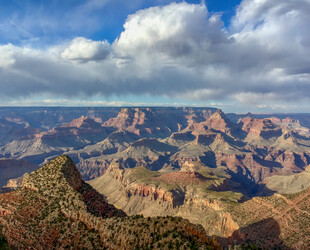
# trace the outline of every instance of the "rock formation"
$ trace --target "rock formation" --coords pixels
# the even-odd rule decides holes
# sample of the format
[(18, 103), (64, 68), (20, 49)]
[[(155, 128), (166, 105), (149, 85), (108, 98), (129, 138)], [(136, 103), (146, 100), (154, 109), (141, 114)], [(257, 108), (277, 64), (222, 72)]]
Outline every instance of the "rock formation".
[[(168, 174), (161, 174), (143, 169), (125, 170), (114, 164), (103, 176), (89, 182), (92, 186), (105, 195), (108, 201), (123, 209), (130, 215), (141, 214), (148, 216), (168, 215), (179, 216), (188, 219), (193, 223), (198, 223), (202, 224), (208, 235), (216, 235), (223, 246), (236, 246), (246, 244), (254, 245), (263, 249), (279, 248), (284, 249), (306, 249), (310, 242), (310, 232), (306, 222), (310, 220), (309, 208), (310, 204), (310, 189), (297, 193), (286, 195), (277, 194), (267, 197), (257, 197), (241, 202), (241, 196), (234, 192), (214, 192), (214, 187), (220, 184), (222, 180), (211, 175), (198, 167), (189, 164), (185, 171)], [(202, 172), (187, 172), (191, 168)]]
[[(107, 200), (130, 215), (135, 216), (141, 213), (147, 216), (180, 216), (204, 227), (208, 235), (216, 235), (224, 245), (243, 244), (245, 239), (261, 247), (286, 246), (296, 248), (305, 246), (307, 242), (307, 231), (298, 223), (308, 219), (306, 211), (308, 197), (304, 195), (308, 187), (308, 166), (310, 162), (310, 114), (225, 114), (220, 110), (209, 108), (175, 108), (153, 107), (151, 108), (79, 108), (73, 109), (51, 108), (15, 109), (11, 111), (0, 108), (0, 137), (9, 135), (0, 148), (0, 156), (21, 160), (27, 160), (36, 164), (46, 163), (55, 156), (64, 153), (73, 159), (81, 173), (74, 171), (65, 178), (59, 176), (67, 190), (59, 189), (56, 182), (46, 181), (38, 186), (31, 176), (25, 178), (24, 187), (16, 190), (20, 185), (14, 178), (22, 176), (24, 172), (10, 177), (11, 181), (0, 192), (15, 191), (0, 197), (9, 197), (4, 202), (11, 205), (3, 208), (2, 214), (15, 214), (13, 200), (21, 201), (21, 196), (36, 200), (47, 214), (51, 213), (51, 219), (39, 220), (41, 226), (53, 224), (54, 219), (63, 216), (70, 220), (82, 222), (87, 226), (97, 224), (91, 227), (103, 237), (97, 226), (102, 223), (87, 214), (102, 218), (118, 225), (121, 219), (117, 222), (110, 217), (109, 207), (104, 198), (79, 179), (91, 180), (91, 184), (104, 194)], [(74, 201), (72, 206), (57, 196), (58, 193), (66, 193), (69, 189)], [(40, 130), (34, 135), (30, 130), (21, 137), (16, 131), (26, 126)], [(52, 204), (61, 204), (61, 209), (56, 212), (48, 210), (45, 197), (53, 201), (49, 207), (60, 207)], [(122, 236), (122, 240), (113, 238), (117, 244), (129, 244), (130, 240)], [(293, 237), (292, 232), (286, 225), (291, 223), (295, 225), (297, 237)], [(57, 228), (49, 234), (59, 234), (55, 239), (59, 240), (61, 228)], [(262, 227), (266, 236), (262, 242), (258, 239), (263, 237), (258, 228)], [(78, 206), (87, 210), (80, 218)], [(84, 241), (79, 247), (91, 246), (89, 241)], [(71, 230), (81, 236), (79, 229), (70, 226)], [(24, 238), (15, 231), (8, 234)], [(123, 219), (124, 230), (130, 223)], [(282, 218), (276, 214), (287, 213), (286, 217)], [(33, 204), (34, 211), (39, 211), (37, 204)], [(141, 246), (152, 243), (147, 239)], [(94, 240), (95, 247), (99, 247), (99, 241)], [(4, 129), (12, 126), (9, 134)], [(37, 172), (42, 176), (49, 171)], [(139, 217), (140, 223), (146, 223), (144, 219)], [(63, 237), (68, 237), (69, 228)], [(26, 213), (18, 204), (19, 210)], [(303, 203), (299, 197), (306, 198)], [(1, 120), (5, 126), (1, 127)], [(8, 232), (4, 226), (4, 233)], [(270, 229), (277, 228), (277, 232)], [(42, 235), (36, 231), (35, 235)], [(29, 236), (24, 236), (30, 241)], [(8, 178), (3, 184), (7, 184)]]
[(124, 212), (107, 203), (104, 198), (88, 185), (82, 181), (81, 176), (71, 159), (66, 156), (60, 156), (24, 178), (22, 188), (12, 192), (0, 195), (0, 224), (5, 238), (11, 247), (21, 249), (48, 249), (53, 248), (60, 249), (65, 248), (114, 249), (150, 248), (161, 249), (172, 248), (176, 249), (183, 248), (198, 248), (205, 249), (209, 248), (220, 249), (219, 244), (206, 236), (205, 232), (201, 226), (192, 224), (180, 218), (166, 217), (143, 218), (143, 216), (128, 217)]

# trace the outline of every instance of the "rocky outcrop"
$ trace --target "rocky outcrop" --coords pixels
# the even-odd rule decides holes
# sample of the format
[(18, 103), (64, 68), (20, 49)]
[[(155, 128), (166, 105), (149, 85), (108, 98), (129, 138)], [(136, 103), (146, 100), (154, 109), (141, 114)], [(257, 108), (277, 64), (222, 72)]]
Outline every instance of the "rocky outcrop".
[(209, 145), (213, 143), (215, 141), (217, 134), (215, 133), (208, 133), (204, 134), (200, 134), (196, 136), (196, 142), (199, 144)]
[[(135, 214), (140, 213), (155, 216), (161, 213), (172, 215), (177, 215), (187, 219), (194, 223), (201, 223), (209, 235), (218, 235), (220, 240), (224, 246), (236, 246), (246, 244), (252, 244), (267, 249), (276, 247), (297, 249), (301, 249), (305, 248), (310, 240), (309, 235), (309, 230), (301, 221), (310, 218), (307, 209), (310, 205), (309, 194), (309, 190), (289, 196), (275, 195), (268, 197), (257, 197), (244, 202), (230, 201), (229, 202), (219, 198), (222, 192), (217, 192), (213, 198), (205, 197), (197, 191), (201, 186), (198, 184), (193, 184), (194, 189), (190, 189), (192, 184), (184, 185), (184, 189), (185, 195), (183, 203), (176, 206), (166, 206), (165, 202), (159, 203), (152, 195), (155, 189), (153, 185), (160, 186), (160, 184), (150, 183), (146, 185), (145, 172), (139, 174), (145, 176), (140, 179), (135, 178), (135, 185), (140, 192), (132, 193), (129, 198), (125, 193), (131, 184), (128, 171), (114, 166), (107, 174), (91, 182), (92, 185), (99, 187), (101, 192), (105, 194), (108, 200), (113, 200), (113, 195), (118, 194), (117, 199), (114, 200), (118, 206), (123, 207), (131, 214)], [(160, 176), (151, 176), (149, 181), (154, 179), (161, 180)], [(290, 223), (294, 223), (294, 230), (291, 230)], [(233, 193), (227, 193), (228, 197), (234, 195)], [(106, 189), (114, 190), (116, 191), (111, 193)], [(167, 186), (166, 189), (172, 188)], [(189, 166), (194, 167), (190, 163)]]
[(205, 181), (206, 178), (198, 172), (192, 171), (178, 171), (180, 172), (176, 172), (164, 174), (160, 175), (157, 179), (163, 182), (170, 184), (192, 185), (199, 184)]
[(91, 159), (87, 160), (83, 160), (76, 165), (81, 173), (84, 180), (88, 180), (96, 178), (103, 175), (106, 171), (110, 165), (111, 162), (103, 160), (96, 160)]
[(35, 249), (66, 248), (108, 249), (121, 249), (144, 248), (150, 246), (155, 249), (165, 248), (169, 245), (179, 248), (189, 247), (207, 249), (207, 248), (220, 249), (220, 245), (215, 241), (210, 240), (201, 226), (192, 224), (180, 218), (165, 217), (145, 218), (141, 216), (127, 217), (124, 212), (107, 203), (103, 196), (99, 194), (87, 184), (83, 182), (72, 160), (66, 156), (62, 156), (53, 160), (24, 179), (22, 188), (16, 191), (0, 195), (0, 223), (3, 233), (9, 244), (14, 248), (22, 249), (29, 248)]
[(38, 165), (43, 163), (46, 158), (55, 157), (56, 155), (61, 154), (70, 149), (75, 150), (81, 149), (90, 144), (93, 144), (105, 139), (110, 134), (116, 129), (103, 127), (102, 128), (101, 124), (90, 118), (86, 117), (82, 117), (69, 123), (55, 127), (47, 131), (46, 131), (14, 141), (0, 148), (0, 157), (26, 159)]
[(202, 121), (209, 117), (213, 112), (214, 109), (208, 108), (204, 109), (194, 108), (123, 108), (116, 118), (110, 119), (104, 123), (104, 126), (111, 126), (120, 129), (127, 130), (141, 136), (147, 136), (166, 137), (170, 135), (183, 129), (190, 124)]
[(193, 120), (189, 121), (189, 125), (187, 126), (186, 130), (192, 131), (192, 134), (197, 136), (203, 134), (201, 135), (207, 134), (214, 133), (214, 131), (221, 132), (229, 134), (236, 129), (236, 124), (235, 124), (229, 120), (226, 116), (221, 110), (218, 110), (211, 115), (210, 115), (204, 120), (199, 120), (197, 121)]
[(154, 187), (141, 184), (133, 184), (128, 188), (127, 193), (128, 197), (135, 196), (145, 197), (149, 197), (151, 201), (155, 201), (159, 202), (168, 203), (171, 207), (175, 206), (176, 200), (175, 202), (175, 198), (171, 193), (166, 190)]
[(178, 202), (178, 197), (174, 196), (172, 193), (165, 189), (157, 187), (153, 185), (150, 186), (143, 183), (138, 183), (132, 182), (130, 178), (125, 177), (126, 172), (123, 167), (118, 164), (112, 164), (108, 169), (106, 173), (117, 181), (124, 186), (124, 192), (128, 198), (136, 196), (141, 197), (148, 197), (151, 201), (155, 201), (159, 203), (166, 203), (166, 207), (174, 207)]
[(39, 165), (48, 157), (54, 156), (60, 154), (64, 152), (64, 147), (57, 148), (59, 147), (54, 147), (43, 142), (41, 136), (34, 138), (30, 138), (19, 140), (15, 140), (5, 146), (0, 148), (0, 157), (4, 157), (9, 158), (26, 160), (34, 164)]
[(293, 119), (289, 117), (282, 119), (274, 117), (270, 117), (269, 119), (275, 124), (286, 130), (289, 129), (294, 131), (300, 135), (309, 137), (310, 136), (310, 132), (309, 128), (302, 126), (299, 120)]
[[(37, 170), (28, 175), (24, 176), (22, 186), (24, 188), (29, 188), (35, 190), (46, 190), (50, 186), (55, 186), (61, 188), (64, 186), (68, 185), (75, 190), (78, 191), (82, 188), (82, 180), (81, 175), (75, 165), (73, 161), (67, 156), (64, 155), (56, 158)], [(59, 181), (58, 185), (55, 181)], [(57, 190), (53, 190), (54, 193)]]
[(73, 120), (72, 122), (55, 127), (47, 132), (43, 132), (37, 135), (36, 134), (36, 138), (40, 138), (45, 143), (52, 146), (60, 146), (68, 145), (74, 148), (80, 148), (84, 146), (98, 142), (104, 139), (111, 133), (116, 130), (112, 128), (107, 128), (100, 125), (102, 124), (95, 121), (96, 120), (86, 117), (82, 116), (81, 118)]
[(206, 124), (208, 128), (213, 129), (217, 131), (220, 131), (224, 133), (229, 133), (235, 128), (235, 124), (232, 123), (221, 110), (217, 110), (212, 116), (205, 121), (205, 125)]
[(242, 130), (248, 133), (260, 136), (266, 138), (275, 137), (273, 136), (279, 137), (282, 133), (282, 132), (281, 128), (274, 123), (269, 119), (259, 119), (248, 117), (244, 117), (240, 122), (242, 125)]
[(62, 125), (61, 127), (80, 128), (83, 124), (85, 128), (87, 125), (87, 123), (93, 123), (94, 125), (95, 120), (91, 119), (90, 119), (86, 116), (81, 116), (80, 118), (74, 119), (70, 122)]
[(142, 166), (146, 167), (153, 170), (158, 170), (162, 168), (169, 158), (177, 149), (176, 147), (159, 141), (157, 139), (145, 138), (133, 142), (129, 147), (113, 154), (104, 155), (84, 160), (77, 164), (78, 167), (82, 174), (84, 179), (87, 180), (98, 177), (104, 173), (110, 164), (115, 162), (119, 163), (122, 167), (127, 168), (132, 168)]
[[(292, 180), (292, 185), (301, 191), (307, 188), (304, 172), (310, 161), (310, 140), (304, 129), (305, 119), (299, 122), (284, 115), (275, 115), (276, 118), (269, 118), (264, 115), (228, 115), (234, 122), (230, 121), (221, 110), (188, 108), (157, 108), (132, 108), (122, 109), (119, 115), (98, 116), (95, 110), (74, 116), (74, 120), (67, 118), (64, 112), (54, 118), (47, 114), (48, 120), (43, 124), (54, 124), (53, 129), (46, 125), (45, 131), (32, 136), (16, 140), (0, 148), (0, 156), (27, 159), (39, 163), (59, 153), (68, 153), (77, 164), (85, 181), (97, 177), (98, 184), (103, 190), (108, 201), (123, 209), (130, 215), (141, 213), (148, 215), (179, 215), (195, 223), (202, 223), (208, 233), (228, 237), (233, 241), (243, 240), (247, 238), (246, 230), (249, 226), (255, 231), (257, 227), (252, 227), (252, 222), (260, 224), (259, 217), (263, 220), (268, 219), (257, 214), (262, 211), (272, 217), (268, 209), (276, 213), (276, 208), (265, 203), (264, 199), (251, 199), (250, 197), (271, 195), (274, 191), (268, 188), (270, 178), (292, 176), (280, 188)], [(65, 193), (70, 189), (70, 194), (82, 201), (75, 204), (86, 209), (78, 212), (64, 200), (60, 203), (61, 213), (66, 218), (75, 222), (82, 222), (88, 227), (100, 230), (100, 223), (87, 213), (101, 217), (109, 213), (100, 197), (83, 182), (77, 181), (81, 178), (76, 171), (66, 176), (59, 174), (68, 190), (54, 189)], [(41, 195), (37, 203), (28, 211), (36, 210), (36, 206), (44, 207), (44, 197), (56, 197), (57, 195), (51, 187), (57, 186), (55, 181), (38, 182), (30, 177), (25, 180), (25, 187), (5, 195), (20, 202), (19, 192), (37, 193)], [(241, 220), (242, 214), (235, 214), (240, 209), (256, 221)], [(278, 201), (277, 207), (284, 204), (273, 195), (268, 202)], [(12, 180), (11, 186), (17, 187), (18, 183)], [(11, 122), (25, 122), (14, 118)], [(304, 204), (294, 210), (303, 209)], [(244, 117), (237, 123), (237, 117)], [(43, 118), (45, 113), (38, 112)], [(252, 200), (252, 204), (243, 201)], [(98, 180), (102, 176), (102, 184)], [(278, 179), (276, 187), (280, 187)], [(43, 188), (47, 185), (49, 189)]]
[[(108, 144), (115, 150), (110, 152), (101, 152), (93, 157), (88, 153), (83, 160), (83, 153), (78, 154), (80, 162), (78, 166), (82, 173), (83, 177), (87, 180), (103, 175), (112, 163), (116, 162), (124, 168), (144, 167), (153, 170), (164, 172), (174, 171), (182, 168), (186, 162), (199, 163), (208, 167), (221, 170), (214, 170), (215, 176), (221, 171), (226, 171), (221, 174), (239, 185), (238, 192), (242, 192), (249, 197), (258, 194), (264, 189), (265, 179), (274, 175), (285, 175), (302, 171), (309, 162), (310, 156), (308, 152), (310, 147), (310, 140), (296, 135), (293, 131), (285, 130), (268, 119), (258, 119), (251, 117), (247, 117), (237, 124), (233, 123), (219, 110), (206, 118), (192, 116), (189, 124), (184, 130), (172, 133), (169, 138), (161, 139), (144, 138), (132, 141), (128, 144), (116, 145), (110, 137)], [(129, 112), (155, 112), (151, 109), (125, 109), (123, 115)], [(224, 183), (222, 187), (215, 190), (229, 190), (229, 181)], [(147, 119), (138, 118), (136, 125), (141, 121), (145, 126)], [(128, 133), (132, 136), (132, 132), (125, 132), (124, 137)], [(123, 132), (115, 132), (115, 135)]]
[[(126, 170), (116, 164), (111, 166), (103, 176), (89, 182), (94, 187), (100, 192), (105, 195), (110, 202), (123, 209), (129, 214), (138, 214), (142, 213), (146, 216), (156, 216), (164, 214), (175, 215), (188, 219), (192, 222), (201, 224), (206, 228), (209, 235), (215, 234), (227, 236), (238, 229), (238, 225), (234, 224), (233, 219), (224, 210), (222, 202), (208, 197), (207, 187), (213, 183), (212, 179), (207, 178), (198, 172), (184, 171), (162, 174), (159, 175), (143, 168), (138, 169)], [(230, 198), (234, 198), (235, 194), (232, 194)]]
[(192, 134), (192, 133), (188, 131), (189, 132), (177, 132), (173, 133), (170, 137), (171, 139), (176, 140), (188, 142), (193, 140), (195, 138)]
[(127, 130), (138, 135), (157, 134), (167, 134), (171, 133), (170, 128), (163, 126), (164, 125), (156, 115), (150, 108), (123, 108), (116, 118), (112, 118), (105, 122), (103, 126), (114, 127), (123, 130)]
[[(216, 224), (218, 225), (216, 226), (220, 233), (223, 237), (230, 237), (239, 229), (239, 225), (234, 221), (230, 213), (224, 212), (222, 213), (220, 213), (220, 223)], [(244, 241), (244, 238), (243, 239)]]
[(12, 189), (20, 188), (22, 185), (23, 179), (28, 177), (28, 175), (30, 174), (26, 173), (22, 176), (17, 178), (11, 179), (8, 181), (5, 187), (8, 188), (14, 188)]
[(289, 172), (293, 173), (294, 172), (299, 172), (303, 171), (305, 167), (309, 164), (310, 164), (309, 158), (309, 154), (305, 153), (293, 152), (285, 152), (281, 153), (275, 154), (279, 156), (275, 157), (275, 162), (279, 162), (283, 168)]
[[(296, 133), (290, 128), (285, 129), (277, 124), (281, 120), (273, 119), (259, 119), (251, 117), (246, 117), (238, 124), (232, 123), (220, 109), (214, 113), (214, 109), (178, 108), (123, 108), (117, 117), (109, 119), (103, 125), (94, 114), (84, 115), (72, 121), (57, 126), (50, 130), (37, 134), (35, 138), (14, 141), (4, 147), (0, 148), (0, 156), (27, 159), (38, 164), (42, 164), (42, 160), (47, 161), (56, 155), (65, 153), (74, 159), (78, 166), (84, 179), (88, 180), (104, 174), (109, 165), (113, 162), (119, 162), (123, 167), (130, 168), (141, 166), (154, 170), (169, 171), (182, 168), (184, 162), (199, 162), (209, 167), (218, 168), (228, 166), (228, 172), (236, 176), (241, 176), (238, 181), (242, 182), (244, 173), (248, 176), (244, 180), (253, 179), (257, 182), (261, 182), (271, 174), (279, 173), (280, 168), (288, 174), (293, 172), (302, 170), (307, 163), (307, 157), (310, 146), (310, 140)], [(243, 159), (245, 155), (252, 155), (252, 159), (245, 159), (241, 161), (228, 160), (227, 156), (234, 157)], [(286, 154), (285, 160), (278, 159), (275, 155), (276, 150)], [(291, 124), (296, 122), (287, 118), (280, 122)], [(165, 137), (163, 140), (157, 137)], [(292, 153), (294, 157), (288, 155)]]

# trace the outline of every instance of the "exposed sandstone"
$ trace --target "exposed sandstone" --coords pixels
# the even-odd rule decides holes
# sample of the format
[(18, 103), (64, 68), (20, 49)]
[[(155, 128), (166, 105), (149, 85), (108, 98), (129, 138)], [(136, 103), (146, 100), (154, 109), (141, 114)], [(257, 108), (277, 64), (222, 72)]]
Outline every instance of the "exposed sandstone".
[[(242, 203), (234, 202), (230, 202), (203, 197), (197, 192), (191, 193), (189, 186), (183, 203), (176, 206), (166, 206), (165, 202), (158, 204), (156, 200), (150, 198), (150, 194), (154, 192), (153, 184), (140, 183), (141, 192), (134, 193), (128, 198), (123, 200), (125, 203), (116, 202), (118, 206), (124, 207), (130, 214), (141, 213), (155, 216), (164, 211), (167, 214), (180, 216), (189, 220), (194, 223), (199, 223), (203, 225), (209, 235), (218, 235), (221, 241), (225, 246), (232, 245), (240, 245), (246, 242), (267, 249), (278, 247), (284, 248), (289, 247), (293, 249), (304, 249), (310, 240), (309, 235), (309, 230), (302, 221), (310, 219), (310, 215), (307, 211), (309, 204), (309, 190), (301, 193), (288, 196), (275, 195), (268, 197), (259, 197), (251, 199)], [(118, 194), (118, 199), (122, 199), (122, 195), (127, 196), (120, 190), (127, 190), (128, 186), (127, 175), (125, 169), (119, 169), (115, 166), (112, 170), (96, 180), (97, 184), (103, 182), (100, 190), (106, 195), (108, 200), (113, 200), (112, 193), (105, 192), (105, 181), (109, 182), (109, 186), (114, 185), (111, 189), (115, 189)], [(144, 204), (144, 207), (134, 203), (138, 199), (140, 204)], [(288, 223), (294, 223), (294, 229), (293, 231)], [(115, 178), (115, 176), (122, 176), (122, 178)], [(148, 193), (149, 189), (153, 191)], [(189, 162), (189, 166), (193, 167)], [(140, 182), (136, 181), (136, 185)]]
[(263, 137), (267, 137), (277, 136), (281, 135), (281, 128), (274, 123), (269, 119), (259, 119), (248, 117), (241, 119), (242, 126), (242, 130), (248, 133), (258, 135)]
[(221, 110), (217, 110), (212, 116), (206, 120), (205, 124), (206, 124), (208, 128), (227, 133), (231, 132), (235, 125), (229, 120)]
[(165, 174), (163, 174), (158, 177), (154, 177), (161, 181), (171, 184), (176, 184), (191, 185), (198, 184), (204, 182), (206, 178), (204, 176), (197, 172), (193, 171), (194, 172), (186, 171), (182, 171), (178, 172), (171, 173)]

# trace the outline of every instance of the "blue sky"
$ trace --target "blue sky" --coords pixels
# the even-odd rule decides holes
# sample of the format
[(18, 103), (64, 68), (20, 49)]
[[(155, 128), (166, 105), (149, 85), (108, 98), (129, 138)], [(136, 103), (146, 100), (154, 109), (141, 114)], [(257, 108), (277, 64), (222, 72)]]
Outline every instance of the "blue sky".
[(84, 105), (88, 106), (115, 105), (216, 106), (228, 112), (309, 112), (310, 60), (310, 32), (308, 28), (310, 21), (310, 0), (254, 0), (228, 0), (184, 1), (154, 0), (62, 0), (14, 0), (10, 1), (0, 0), (0, 86), (2, 90), (0, 94), (0, 105), (7, 106), (57, 105), (74, 106)]
[[(1, 22), (7, 25), (6, 31), (0, 34), (1, 44), (10, 43), (21, 45), (29, 43), (39, 46), (44, 46), (62, 41), (65, 39), (72, 39), (78, 36), (83, 36), (95, 40), (107, 40), (112, 43), (119, 35), (123, 30), (123, 25), (128, 15), (132, 14), (141, 9), (168, 4), (175, 1), (156, 0), (112, 1), (98, 0), (100, 1), (74, 0), (68, 0), (64, 1), (56, 0), (25, 0), (21, 1), (15, 0), (9, 1), (1, 0), (0, 18)], [(228, 26), (237, 6), (241, 0), (210, 0), (206, 2), (209, 12), (221, 13), (226, 26)], [(199, 4), (202, 2), (193, 0), (186, 2), (194, 4)]]

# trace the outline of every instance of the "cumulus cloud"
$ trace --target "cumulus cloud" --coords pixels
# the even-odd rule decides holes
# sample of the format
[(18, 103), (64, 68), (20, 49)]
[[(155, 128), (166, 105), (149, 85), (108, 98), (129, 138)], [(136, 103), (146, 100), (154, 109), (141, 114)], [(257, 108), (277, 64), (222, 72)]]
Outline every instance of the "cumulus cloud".
[(69, 45), (40, 50), (21, 48), (11, 45), (0, 45), (0, 52), (5, 51), (0, 61), (0, 66), (5, 69), (0, 71), (1, 96), (20, 96), (43, 93), (67, 96), (91, 96), (97, 94), (105, 96), (116, 95), (159, 95), (197, 100), (229, 100), (261, 106), (265, 102), (280, 102), (294, 101), (298, 98), (306, 102), (310, 102), (310, 31), (308, 27), (310, 20), (310, 0), (269, 1), (265, 0), (244, 0), (239, 6), (230, 26), (226, 29), (223, 25), (220, 15), (209, 13), (205, 4), (172, 3), (168, 5), (141, 10), (129, 16), (124, 25), (124, 30), (111, 46), (107, 41), (94, 41), (81, 37), (73, 39)]
[[(263, 60), (272, 62), (271, 66), (285, 69), (289, 74), (293, 73), (295, 67), (300, 69), (305, 67), (305, 65), (309, 64), (310, 32), (307, 26), (310, 20), (309, 12), (310, 10), (310, 0), (297, 0), (299, 1), (290, 0), (282, 1), (278, 0), (274, 1), (258, 0), (252, 1), (246, 0), (241, 3), (238, 9), (236, 15), (233, 19), (231, 28), (234, 32), (233, 36), (240, 44), (250, 44), (262, 47), (265, 52), (265, 57), (269, 56)], [(304, 73), (310, 73), (308, 71)]]
[(104, 59), (110, 54), (110, 44), (106, 41), (92, 41), (92, 40), (81, 37), (76, 37), (78, 38), (73, 39), (69, 47), (68, 47), (61, 53), (61, 57), (64, 59), (68, 60), (84, 62), (91, 61), (103, 60)]
[[(178, 62), (180, 59), (182, 64), (187, 63), (188, 64), (201, 61), (215, 60), (214, 55), (212, 51), (220, 47), (224, 44), (229, 44), (231, 41), (221, 29), (223, 24), (219, 16), (209, 14), (205, 5), (202, 4), (198, 5), (183, 3), (175, 3), (162, 7), (153, 7), (145, 10), (141, 10), (134, 14), (128, 17), (124, 25), (124, 29), (119, 38), (114, 42), (113, 46), (118, 55), (128, 57), (139, 58), (151, 55), (160, 57), (163, 63)], [(205, 59), (200, 56), (201, 52), (209, 54)]]
[[(190, 5), (186, 3), (172, 4), (162, 7), (149, 8), (129, 16), (124, 26), (125, 30), (113, 45), (114, 50), (124, 57), (130, 58), (129, 63), (135, 62), (138, 66), (141, 61), (145, 71), (162, 75), (167, 84), (166, 89), (169, 94), (169, 86), (173, 86), (175, 95), (199, 100), (229, 98), (233, 98), (240, 101), (236, 96), (242, 94), (244, 101), (247, 94), (250, 99), (253, 94), (258, 94), (267, 101), (273, 96), (276, 100), (294, 100), (297, 96), (300, 98), (307, 97), (309, 86), (309, 38), (310, 32), (306, 25), (310, 20), (309, 11), (310, 1), (297, 0), (286, 1), (246, 0), (241, 3), (233, 20), (232, 25), (228, 31), (223, 29), (223, 25), (219, 16), (208, 13), (205, 5)], [(175, 77), (175, 81), (170, 77), (173, 70)], [(169, 73), (165, 67), (170, 67)], [(161, 80), (155, 81), (160, 84)], [(164, 90), (166, 86), (161, 86)]]

